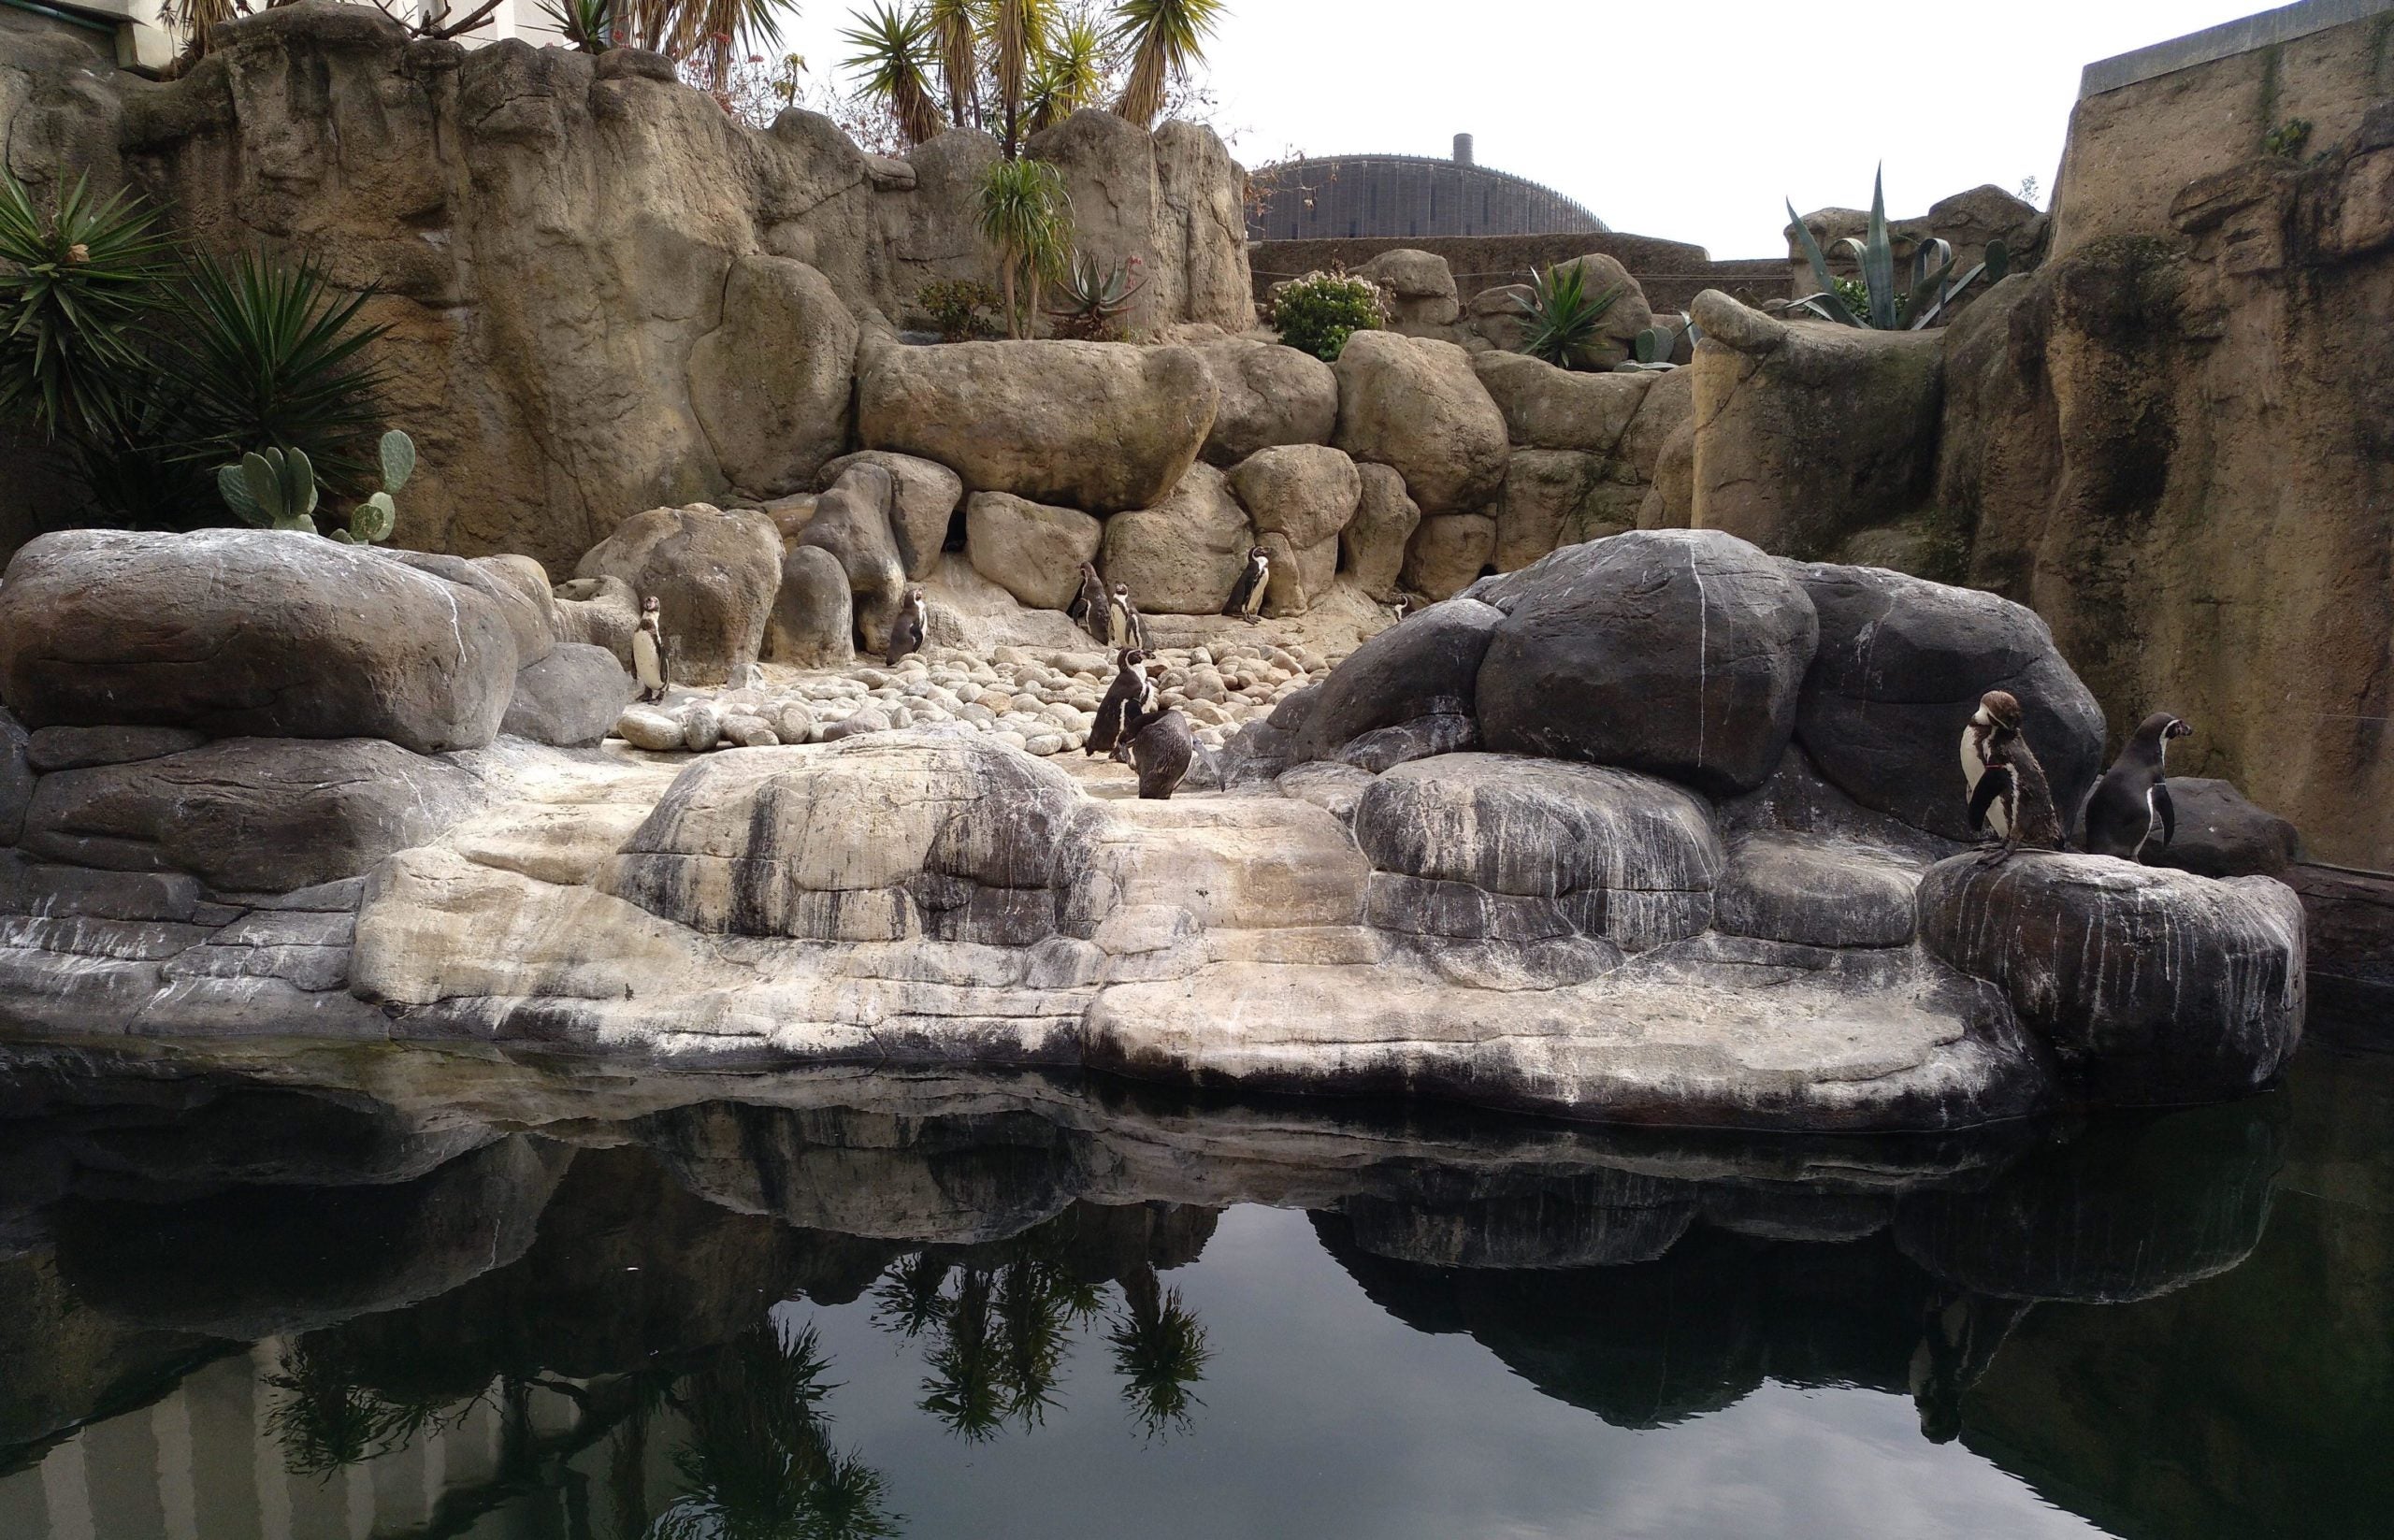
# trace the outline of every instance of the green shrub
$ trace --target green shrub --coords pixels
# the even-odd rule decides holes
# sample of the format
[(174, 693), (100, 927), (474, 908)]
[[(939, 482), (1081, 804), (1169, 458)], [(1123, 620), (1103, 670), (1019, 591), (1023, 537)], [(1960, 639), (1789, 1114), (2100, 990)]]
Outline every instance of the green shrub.
[(1585, 268), (1575, 264), (1532, 270), (1528, 295), (1513, 301), (1528, 325), (1521, 351), (1565, 369), (1593, 367), (1605, 339), (1601, 324), (1622, 292), (1619, 285), (1593, 295), (1588, 292)]
[(2309, 120), (2298, 118), (2289, 120), (2273, 127), (2263, 136), (2262, 148), (2265, 154), (2291, 159), (2300, 157), (2310, 140), (2314, 126)]
[(968, 280), (941, 280), (926, 285), (916, 295), (916, 303), (945, 342), (959, 342), (995, 335), (996, 329), (988, 315), (1002, 303), (1000, 295), (989, 285)]
[(1275, 285), (1271, 292), (1269, 321), (1285, 344), (1334, 363), (1354, 331), (1379, 329), (1387, 324), (1386, 301), (1379, 288), (1370, 281), (1334, 270), (1327, 273), (1318, 271)]
[(0, 413), (28, 415), (42, 439), (76, 441), (111, 437), (135, 405), (144, 369), (138, 341), (155, 321), (171, 272), (171, 245), (152, 229), (155, 214), (124, 192), (95, 198), (82, 179), (44, 210), (13, 177), (0, 177)]

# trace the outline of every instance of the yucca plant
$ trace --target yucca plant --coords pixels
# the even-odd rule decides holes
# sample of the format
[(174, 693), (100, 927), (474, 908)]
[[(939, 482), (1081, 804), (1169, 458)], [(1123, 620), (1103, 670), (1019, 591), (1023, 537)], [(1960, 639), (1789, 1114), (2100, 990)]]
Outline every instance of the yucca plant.
[(1076, 253), (1067, 272), (1058, 281), (1065, 303), (1046, 312), (1058, 322), (1059, 334), (1088, 339), (1105, 338), (1144, 285), (1143, 260), (1137, 253), (1103, 268), (1092, 255)]
[(1841, 279), (1831, 272), (1826, 256), (1788, 199), (1787, 211), (1819, 289), (1816, 293), (1777, 306), (1844, 325), (1878, 330), (1918, 330), (1932, 324), (1956, 296), (1983, 276), (1997, 281), (2009, 271), (2009, 250), (2000, 240), (1987, 244), (1984, 259), (1957, 278), (1952, 276), (1955, 259), (1951, 244), (1940, 237), (1926, 237), (1913, 249), (1908, 283), (1899, 284), (1892, 236), (1884, 214), (1882, 169), (1874, 179), (1873, 197), (1865, 237), (1841, 238), (1832, 250), (1853, 258), (1860, 271), (1858, 295), (1853, 286), (1857, 281)]
[(925, 14), (947, 101), (953, 126), (963, 127), (977, 122), (979, 108), (979, 60), (976, 30), (982, 0), (927, 0)]
[(82, 178), (44, 209), (13, 176), (0, 175), (0, 413), (29, 417), (43, 438), (101, 443), (118, 438), (146, 367), (137, 342), (170, 293), (172, 244), (153, 229), (155, 214), (127, 192), (96, 197)]
[(1002, 293), (1009, 337), (1028, 338), (1032, 319), (1038, 312), (1041, 282), (1060, 275), (1071, 242), (1072, 222), (1069, 198), (1060, 173), (1052, 164), (1032, 160), (1001, 160), (992, 164), (983, 178), (979, 194), (979, 228), (983, 238), (998, 252)]
[(619, 27), (617, 0), (563, 0), (559, 3), (545, 3), (540, 7), (576, 50), (596, 54), (615, 46)]
[(1023, 111), (1031, 73), (1046, 49), (1054, 22), (1054, 0), (987, 0), (985, 34), (1002, 115), (1001, 143), (1006, 159), (1017, 156), (1022, 137)]
[(864, 92), (886, 102), (908, 143), (918, 144), (939, 134), (945, 125), (933, 94), (932, 72), (936, 65), (936, 42), (929, 18), (919, 10), (901, 10), (885, 1), (871, 16), (857, 13), (861, 25), (843, 32), (841, 38), (857, 51), (843, 62), (844, 67), (862, 73)]
[(1521, 351), (1565, 369), (1593, 367), (1605, 339), (1601, 324), (1622, 292), (1618, 284), (1593, 295), (1589, 292), (1585, 267), (1573, 263), (1532, 270), (1528, 295), (1515, 296), (1514, 304), (1529, 326)]
[(192, 459), (216, 465), (269, 446), (306, 452), (325, 494), (341, 500), (363, 497), (379, 465), (378, 446), (382, 422), (377, 399), (384, 374), (362, 353), (386, 328), (358, 320), (373, 291), (350, 294), (336, 288), (315, 264), (283, 267), (253, 255), (226, 260), (200, 259), (190, 269), (191, 326), (179, 365), (189, 439), (184, 452)]
[(1171, 81), (1184, 78), (1204, 58), (1204, 44), (1226, 8), (1224, 0), (1122, 0), (1116, 7), (1115, 39), (1131, 59), (1130, 72), (1115, 111), (1143, 127), (1150, 126), (1163, 107)]
[(1094, 18), (1085, 10), (1065, 18), (1054, 34), (1034, 70), (1029, 88), (1029, 130), (1033, 134), (1062, 121), (1082, 108), (1097, 105), (1105, 89), (1109, 63), (1106, 38)]

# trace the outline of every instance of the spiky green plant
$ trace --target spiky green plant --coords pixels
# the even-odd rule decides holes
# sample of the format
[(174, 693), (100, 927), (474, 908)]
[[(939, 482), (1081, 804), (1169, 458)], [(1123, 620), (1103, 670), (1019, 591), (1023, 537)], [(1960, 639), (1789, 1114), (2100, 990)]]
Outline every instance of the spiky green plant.
[(1073, 223), (1069, 198), (1059, 168), (1046, 162), (1017, 159), (994, 162), (984, 175), (978, 197), (978, 223), (981, 236), (998, 253), (1002, 292), (1009, 337), (1028, 338), (1032, 319), (1038, 312), (1041, 282), (1060, 275), (1071, 244)]
[(1056, 28), (1034, 70), (1029, 89), (1029, 131), (1035, 133), (1060, 122), (1081, 108), (1097, 105), (1105, 89), (1109, 65), (1107, 38), (1095, 19), (1087, 9), (1067, 15)]
[(1131, 60), (1130, 73), (1115, 110), (1121, 116), (1144, 127), (1152, 125), (1164, 105), (1169, 85), (1204, 60), (1204, 45), (1226, 8), (1224, 0), (1121, 0), (1115, 9), (1115, 39)]
[(1593, 367), (1599, 356), (1605, 340), (1603, 323), (1622, 291), (1619, 284), (1591, 295), (1585, 267), (1576, 263), (1532, 270), (1528, 295), (1514, 296), (1515, 306), (1528, 325), (1521, 351), (1565, 369)]
[(1011, 160), (1019, 154), (1024, 126), (1023, 113), (1031, 73), (1047, 45), (1055, 19), (1054, 0), (987, 0), (985, 33), (1002, 110), (1001, 142), (1005, 157)]
[(1118, 259), (1109, 269), (1100, 266), (1096, 258), (1078, 252), (1059, 282), (1064, 304), (1046, 312), (1058, 322), (1058, 334), (1084, 339), (1100, 339), (1106, 337), (1144, 286), (1143, 259), (1134, 252), (1127, 261)]
[(979, 60), (976, 29), (983, 0), (927, 0), (925, 13), (953, 126), (965, 127), (976, 122), (979, 110)]
[(842, 32), (842, 40), (856, 50), (842, 65), (863, 75), (863, 91), (886, 103), (908, 142), (917, 144), (936, 136), (945, 125), (933, 94), (932, 72), (936, 66), (935, 40), (929, 19), (921, 10), (901, 10), (885, 0), (871, 15), (856, 13), (860, 25)]
[(44, 209), (13, 176), (0, 175), (0, 413), (27, 416), (44, 438), (106, 442), (120, 435), (131, 395), (146, 369), (137, 337), (164, 304), (170, 269), (171, 243), (154, 231), (154, 213), (130, 193), (95, 196), (82, 177)]
[(1188, 1427), (1194, 1408), (1202, 1403), (1191, 1388), (1202, 1380), (1211, 1351), (1204, 1330), (1176, 1289), (1162, 1290), (1152, 1268), (1143, 1265), (1120, 1279), (1125, 1307), (1113, 1319), (1108, 1338), (1121, 1382), (1121, 1393), (1135, 1422), (1150, 1439)]
[(1874, 178), (1873, 200), (1864, 237), (1839, 239), (1832, 250), (1853, 258), (1859, 267), (1860, 295), (1851, 287), (1855, 281), (1832, 274), (1826, 254), (1788, 199), (1787, 211), (1819, 291), (1779, 306), (1844, 325), (1878, 330), (1918, 330), (1935, 323), (1954, 298), (1983, 276), (1997, 281), (2009, 272), (2009, 250), (2000, 240), (1988, 243), (1983, 260), (1956, 278), (1952, 275), (1956, 261), (1950, 242), (1932, 236), (1920, 240), (1912, 253), (1909, 282), (1900, 285), (1892, 234), (1885, 215), (1882, 169)]
[(551, 19), (566, 40), (577, 50), (596, 54), (614, 46), (618, 28), (618, 0), (551, 0), (541, 7), (541, 13)]

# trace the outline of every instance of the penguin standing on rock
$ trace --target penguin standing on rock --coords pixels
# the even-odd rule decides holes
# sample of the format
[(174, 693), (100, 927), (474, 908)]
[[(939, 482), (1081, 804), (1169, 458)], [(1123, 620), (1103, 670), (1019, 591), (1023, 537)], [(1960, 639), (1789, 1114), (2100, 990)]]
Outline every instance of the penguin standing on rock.
[(1117, 582), (1113, 585), (1106, 612), (1108, 645), (1118, 649), (1144, 649), (1148, 646), (1143, 620), (1133, 602), (1127, 583)]
[(641, 687), (640, 700), (644, 703), (653, 703), (663, 698), (669, 687), (665, 663), (666, 649), (661, 628), (661, 605), (658, 597), (652, 595), (644, 598), (638, 626), (630, 639), (635, 676)]
[(1118, 672), (1102, 699), (1085, 744), (1085, 751), (1090, 757), (1109, 753), (1116, 758), (1128, 757), (1130, 741), (1157, 706), (1157, 688), (1144, 668), (1146, 654), (1138, 648), (1125, 648), (1118, 655)]
[(1169, 799), (1186, 775), (1196, 755), (1195, 739), (1188, 717), (1178, 710), (1165, 709), (1154, 714), (1129, 739), (1129, 756), (1138, 777), (1138, 797), (1143, 799)]
[(2156, 832), (2164, 848), (2174, 839), (2174, 811), (2164, 776), (2168, 742), (2193, 731), (2186, 723), (2165, 711), (2147, 717), (2089, 794), (2081, 813), (2081, 843), (2089, 852), (2141, 863)]
[(1107, 640), (1107, 591), (1094, 566), (1087, 561), (1079, 565), (1080, 579), (1076, 592), (1067, 606), (1067, 615), (1096, 639), (1103, 641)]
[(1262, 609), (1269, 581), (1272, 559), (1269, 549), (1258, 544), (1250, 549), (1244, 568), (1220, 612), (1224, 615), (1240, 615), (1250, 625), (1260, 624)]
[(894, 667), (901, 656), (921, 650), (927, 632), (927, 607), (922, 589), (916, 586), (906, 589), (900, 612), (890, 626), (885, 656), (885, 667)]
[(2016, 698), (2004, 690), (1984, 693), (1964, 745), (1966, 773), (1975, 757), (1981, 772), (1973, 778), (1969, 803), (1969, 827), (1974, 831), (1990, 826), (2002, 841), (1981, 856), (1981, 865), (2000, 865), (2023, 847), (2058, 851), (2065, 846), (2064, 833), (2043, 770), (2021, 732), (2022, 708)]

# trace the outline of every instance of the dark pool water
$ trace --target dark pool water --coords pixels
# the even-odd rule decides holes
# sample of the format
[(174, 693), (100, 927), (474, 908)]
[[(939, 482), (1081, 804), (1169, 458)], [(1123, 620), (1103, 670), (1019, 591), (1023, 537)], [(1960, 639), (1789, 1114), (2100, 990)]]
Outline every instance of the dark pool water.
[(2394, 1058), (2312, 1047), (2278, 1091), (2232, 1106), (1932, 1143), (1700, 1139), (1320, 1106), (1171, 1102), (1070, 1082), (579, 1083), (567, 1072), (400, 1062), (283, 1066), (281, 1085), (130, 1075), (60, 1058), (0, 1078), (0, 1537), (16, 1540), (481, 1536), (1459, 1537), (2357, 1536), (2394, 1533)]

